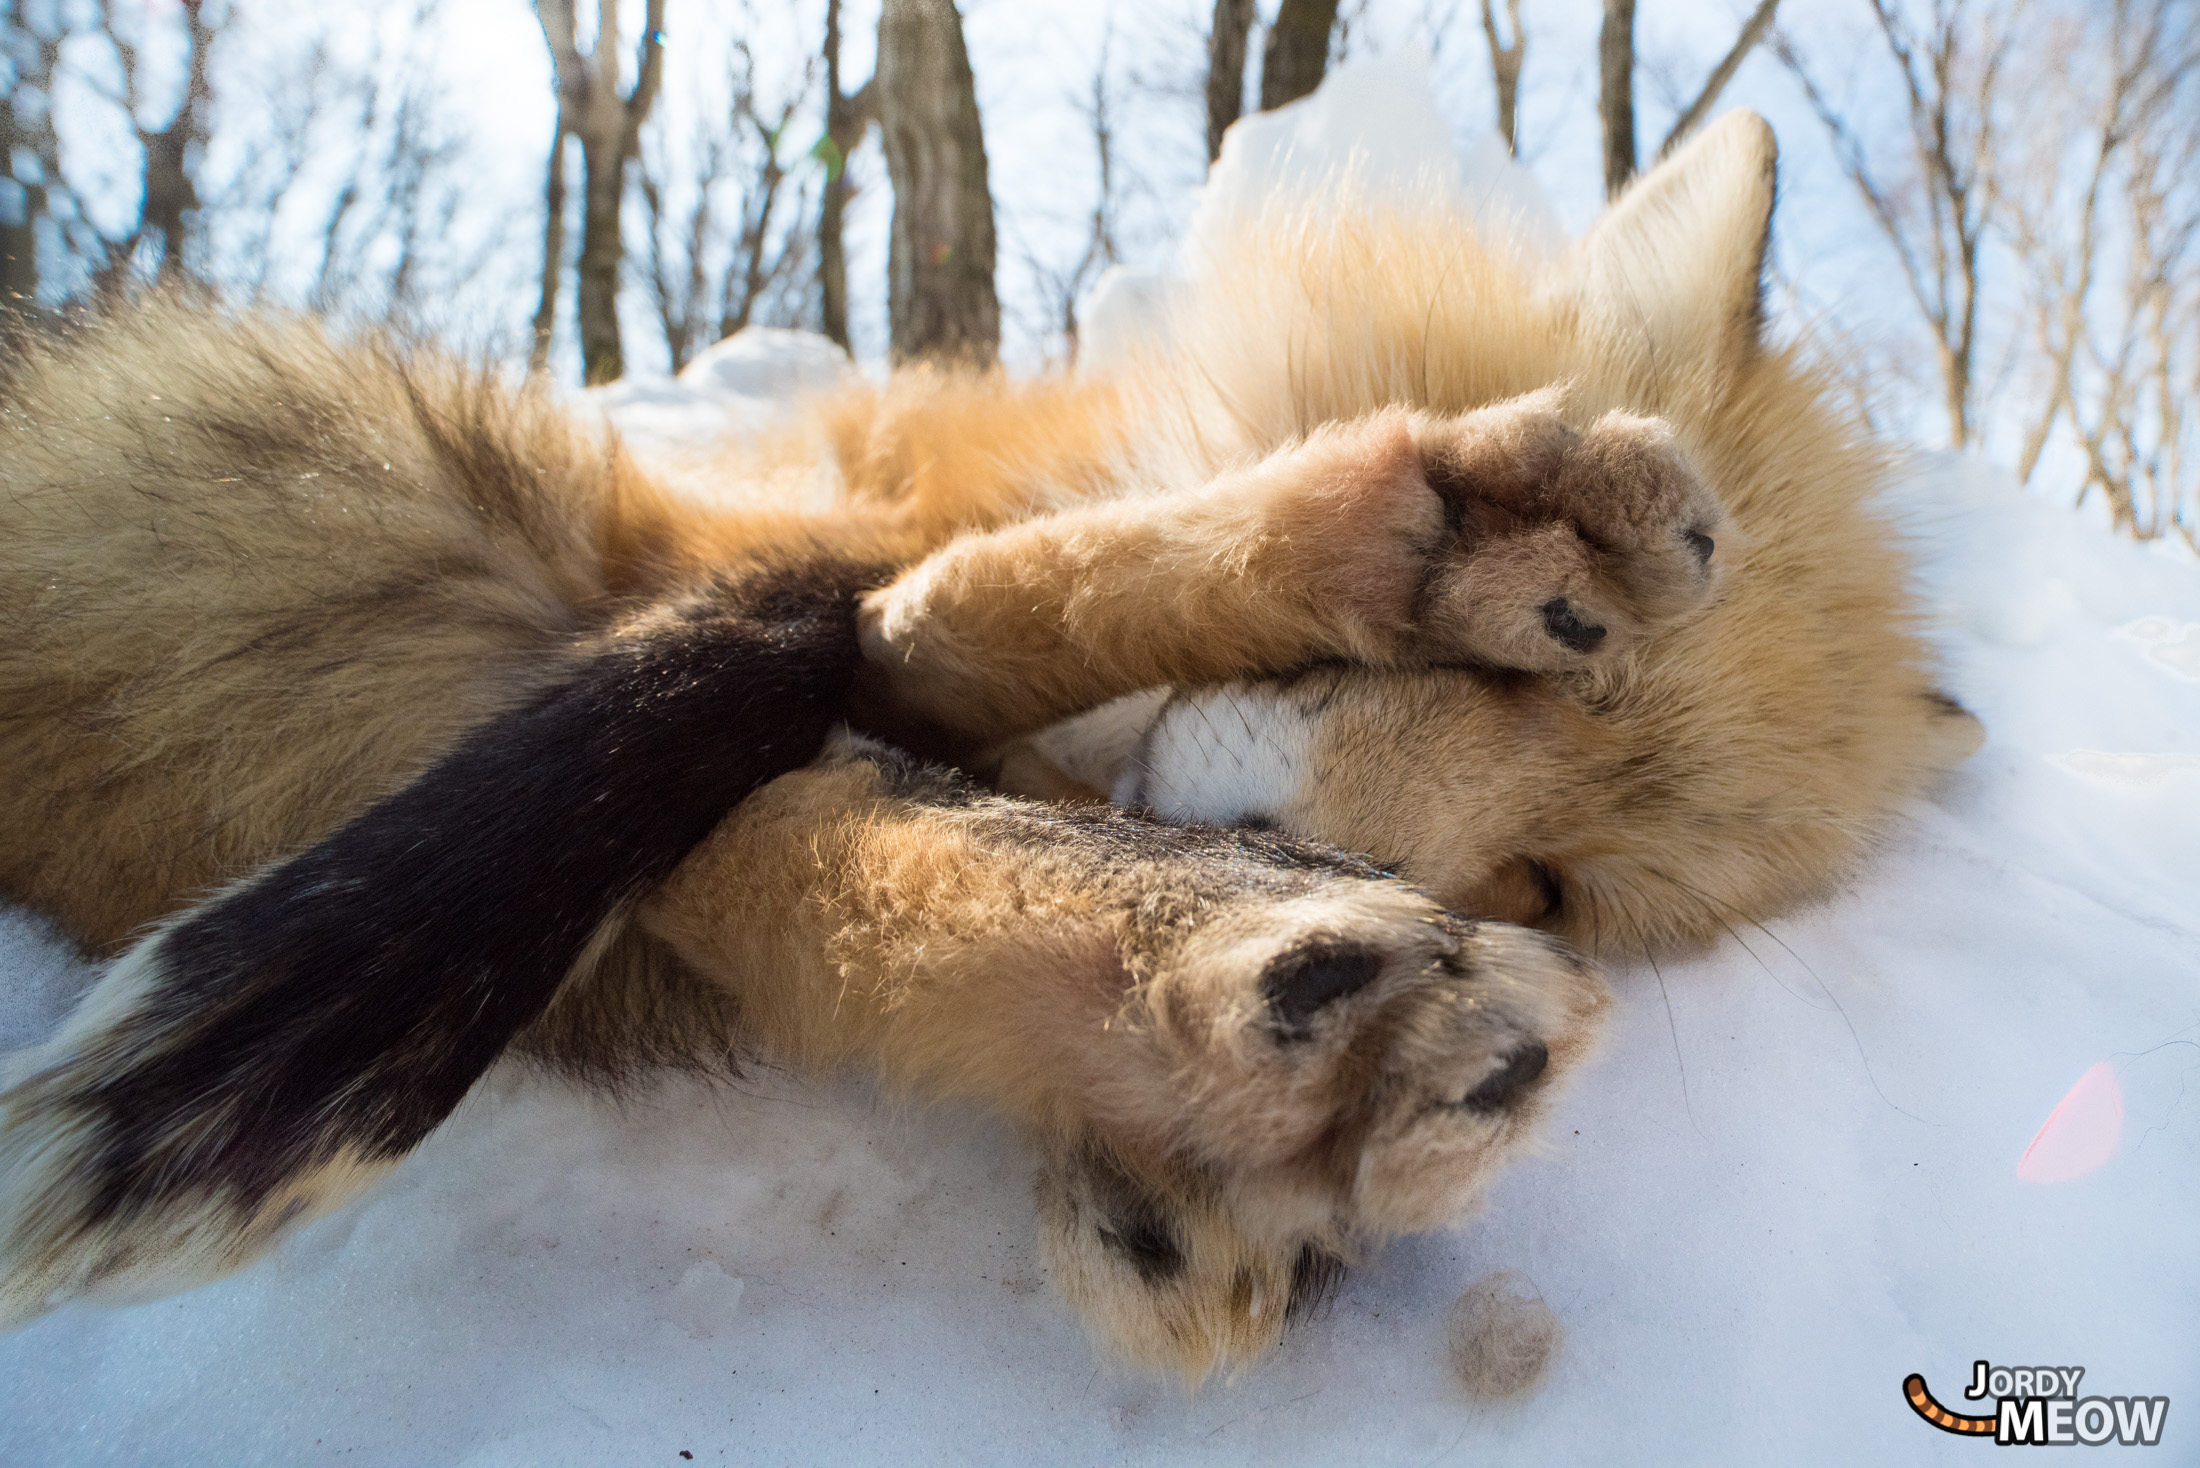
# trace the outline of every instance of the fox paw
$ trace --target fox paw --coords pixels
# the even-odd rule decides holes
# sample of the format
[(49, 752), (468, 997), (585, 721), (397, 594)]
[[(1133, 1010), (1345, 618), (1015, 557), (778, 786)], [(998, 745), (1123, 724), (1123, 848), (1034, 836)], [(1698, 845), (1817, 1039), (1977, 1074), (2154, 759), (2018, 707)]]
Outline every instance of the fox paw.
[(1099, 1335), (1122, 1354), (1196, 1378), (1252, 1361), (1335, 1284), (1346, 1262), (1382, 1238), (1452, 1222), (1470, 1210), (1497, 1170), (1529, 1140), (1554, 1081), (1582, 1062), (1590, 1048), (1607, 992), (1591, 967), (1553, 938), (1505, 925), (1459, 920), (1432, 908), (1411, 925), (1334, 922), (1275, 947), (1274, 935), (1246, 933), (1238, 946), (1271, 954), (1237, 993), (1189, 977), (1208, 964), (1173, 965), (1138, 990), (1123, 1028), (1151, 1055), (1116, 1072), (1122, 1090), (1086, 1130), (1055, 1134), (1038, 1179), (1043, 1251), (1057, 1285)]
[(1689, 462), (1666, 421), (1612, 410), (1578, 433), (1561, 419), (1559, 390), (1548, 389), (1453, 417), (1415, 420), (1423, 470), (1455, 533), (1424, 584), (1416, 621), (1428, 650), (1531, 671), (1559, 673), (1623, 653), (1657, 627), (1708, 604), (1716, 582), (1715, 552), (1726, 525), (1723, 509)]

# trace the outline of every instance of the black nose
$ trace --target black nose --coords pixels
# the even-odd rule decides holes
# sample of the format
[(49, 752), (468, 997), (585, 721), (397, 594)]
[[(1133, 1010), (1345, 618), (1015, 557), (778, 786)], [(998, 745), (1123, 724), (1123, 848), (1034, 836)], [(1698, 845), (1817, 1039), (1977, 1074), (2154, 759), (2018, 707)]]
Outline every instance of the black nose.
[(1689, 531), (1684, 534), (1700, 565), (1707, 565), (1713, 554), (1715, 547), (1715, 542), (1711, 536), (1697, 531)]
[(1461, 1108), (1483, 1112), (1494, 1111), (1508, 1104), (1541, 1075), (1548, 1063), (1548, 1049), (1541, 1040), (1529, 1040), (1516, 1047), (1503, 1058), (1498, 1069), (1471, 1090), (1455, 1105)]

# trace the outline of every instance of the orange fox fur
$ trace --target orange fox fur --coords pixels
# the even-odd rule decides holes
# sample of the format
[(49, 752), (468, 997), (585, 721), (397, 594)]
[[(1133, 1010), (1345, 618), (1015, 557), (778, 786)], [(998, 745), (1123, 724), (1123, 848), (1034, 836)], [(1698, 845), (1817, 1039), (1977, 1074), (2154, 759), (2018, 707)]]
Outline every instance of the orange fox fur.
[[(289, 322), (229, 323), (166, 305), (18, 363), (0, 399), (0, 893), (46, 911), (116, 966), (0, 1102), (0, 1322), (74, 1296), (171, 1288), (244, 1262), (294, 1217), (344, 1202), (388, 1164), (338, 1152), (250, 1206), (210, 1189), (131, 1215), (87, 1203), (85, 1098), (140, 1058), (117, 1036), (172, 976), (153, 921), (322, 837), (566, 671), (655, 597), (731, 567), (835, 556), (900, 570), (862, 599), (858, 721), (1010, 791), (992, 796), (852, 735), (737, 808), (662, 886), (604, 929), (522, 1045), (599, 1077), (647, 1060), (712, 1065), (745, 1045), (815, 1065), (861, 1061), (924, 1093), (976, 1095), (1024, 1122), (1041, 1148), (1041, 1225), (1058, 1284), (1112, 1346), (1195, 1374), (1257, 1355), (1339, 1260), (1373, 1239), (1457, 1217), (1592, 1045), (1603, 989), (1562, 943), (1612, 955), (1685, 947), (1823, 892), (1976, 732), (1934, 688), (1895, 537), (1873, 503), (1888, 466), (1797, 353), (1760, 344), (1756, 289), (1772, 196), (1773, 142), (1759, 119), (1735, 113), (1641, 183), (1565, 261), (1525, 276), (1443, 214), (1265, 220), (1173, 321), (1171, 350), (1114, 379), (1018, 383), (917, 372), (819, 406), (799, 429), (724, 457), (704, 483), (669, 486), (545, 398)], [(1186, 831), (1012, 794), (1092, 798), (1109, 790), (1162, 816), (1240, 827)], [(821, 473), (838, 486), (830, 509), (797, 510)]]

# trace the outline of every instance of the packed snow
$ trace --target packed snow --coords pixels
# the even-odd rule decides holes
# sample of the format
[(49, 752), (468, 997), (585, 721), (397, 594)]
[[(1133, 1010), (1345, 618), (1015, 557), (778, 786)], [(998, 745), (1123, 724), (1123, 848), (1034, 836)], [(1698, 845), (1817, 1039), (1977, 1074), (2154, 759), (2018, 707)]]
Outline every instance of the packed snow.
[[(71, 1307), (0, 1340), (0, 1463), (33, 1464), (894, 1462), (1829, 1463), (1942, 1461), (1984, 1450), (1920, 1422), (1900, 1395), (1912, 1370), (1958, 1412), (1973, 1363), (2086, 1367), (2084, 1394), (2170, 1396), (2164, 1461), (2200, 1461), (2200, 867), (2200, 565), (2182, 551), (2136, 547), (1973, 461), (1930, 456), (1889, 493), (1916, 538), (1957, 694), (1989, 727), (1986, 749), (1914, 810), (1868, 871), (1835, 902), (1735, 936), (1702, 960), (1623, 970), (1607, 1055), (1558, 1106), (1544, 1151), (1510, 1172), (1469, 1226), (1392, 1245), (1268, 1363), (1195, 1393), (1098, 1359), (1035, 1257), (1030, 1156), (1002, 1124), (974, 1110), (913, 1110), (855, 1076), (815, 1081), (762, 1071), (725, 1088), (669, 1080), (619, 1104), (505, 1071), (364, 1203), (306, 1228), (251, 1270), (189, 1295), (124, 1309)], [(735, 341), (673, 383), (624, 388), (610, 410), (645, 442), (679, 452), (704, 412), (752, 427), (793, 389), (829, 386), (843, 369), (805, 338)], [(1564, 1327), (1545, 1384), (1523, 1398), (1478, 1403), (1459, 1385), (1446, 1323), (1463, 1291), (1496, 1270)], [(27, 914), (0, 915), (0, 1049), (34, 1042), (54, 1027), (90, 971)]]

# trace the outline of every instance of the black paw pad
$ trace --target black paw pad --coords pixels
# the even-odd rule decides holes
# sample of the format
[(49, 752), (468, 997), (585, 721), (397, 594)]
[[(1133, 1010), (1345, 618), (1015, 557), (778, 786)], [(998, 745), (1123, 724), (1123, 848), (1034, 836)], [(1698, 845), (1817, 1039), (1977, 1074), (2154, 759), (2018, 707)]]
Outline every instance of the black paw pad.
[(1382, 955), (1362, 946), (1319, 940), (1271, 960), (1262, 976), (1262, 990), (1282, 1040), (1299, 1042), (1310, 1037), (1312, 1018), (1323, 1007), (1363, 988), (1381, 972)]
[(1694, 554), (1700, 566), (1707, 566), (1715, 550), (1715, 541), (1710, 535), (1692, 530), (1684, 533), (1684, 537)]
[(1548, 634), (1576, 653), (1588, 653), (1608, 635), (1604, 626), (1585, 623), (1576, 615), (1565, 597), (1551, 599), (1540, 608)]
[(1454, 1105), (1459, 1108), (1479, 1112), (1495, 1111), (1507, 1105), (1542, 1074), (1548, 1062), (1547, 1046), (1539, 1040), (1529, 1040), (1518, 1046), (1503, 1058), (1497, 1070), (1471, 1090)]

